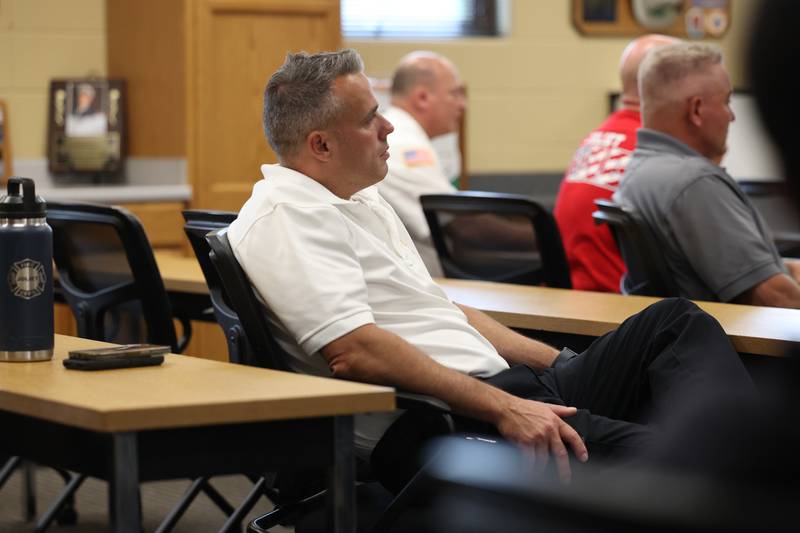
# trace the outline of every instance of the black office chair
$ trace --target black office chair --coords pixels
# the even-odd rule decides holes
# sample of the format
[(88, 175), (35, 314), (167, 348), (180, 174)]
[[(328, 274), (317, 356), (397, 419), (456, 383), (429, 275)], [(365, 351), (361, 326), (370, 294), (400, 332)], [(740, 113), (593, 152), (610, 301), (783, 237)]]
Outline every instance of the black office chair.
[(245, 364), (252, 366), (259, 366), (259, 362), (254, 356), (239, 319), (226, 297), (221, 280), (209, 256), (211, 249), (205, 237), (211, 231), (226, 227), (236, 218), (236, 212), (202, 210), (183, 210), (183, 216), (185, 221), (184, 230), (191, 245), (203, 273), (209, 290), (209, 294), (212, 306), (211, 311), (217, 323), (221, 326), (226, 338), (230, 363)]
[(657, 296), (679, 296), (680, 292), (663, 259), (663, 254), (656, 238), (647, 224), (640, 220), (635, 213), (626, 211), (619, 205), (612, 201), (604, 199), (595, 199), (595, 205), (599, 209), (591, 214), (596, 224), (608, 224), (620, 251), (627, 270), (621, 281), (621, 290), (623, 294)]
[[(124, 208), (86, 204), (65, 204), (48, 202), (47, 221), (53, 230), (54, 258), (59, 277), (59, 291), (75, 314), (79, 337), (120, 343), (141, 342), (168, 345), (173, 353), (180, 353), (188, 344), (191, 334), (189, 317), (176, 317), (182, 325), (183, 334), (179, 339), (173, 321), (172, 307), (147, 237), (138, 219)], [(199, 492), (204, 492), (227, 516), (234, 512), (234, 508), (203, 477), (194, 480), (184, 496), (161, 524), (159, 531), (166, 532), (171, 530)], [(37, 523), (36, 531), (45, 531), (54, 519), (69, 509), (75, 493), (87, 476), (73, 475), (56, 501)]]
[(781, 256), (796, 258), (800, 257), (800, 213), (792, 200), (791, 192), (785, 181), (775, 181), (759, 180), (757, 181), (739, 181), (738, 185), (747, 195), (762, 215), (772, 231), (774, 242)]
[[(257, 298), (248, 278), (236, 259), (228, 243), (225, 228), (209, 233), (206, 238), (211, 249), (210, 257), (221, 281), (225, 300), (230, 303), (246, 335), (258, 366), (287, 371), (293, 371), (288, 363), (290, 357), (277, 342), (273, 336), (262, 305)], [(398, 515), (414, 490), (408, 478), (418, 470), (416, 451), (408, 446), (401, 450), (390, 437), (380, 441), (373, 452), (368, 469), (397, 495), (393, 496), (372, 484), (359, 494), (381, 507), (377, 517), (373, 512), (362, 522), (363, 512), (359, 514), (361, 524), (369, 523), (374, 531), (380, 531)], [(417, 437), (420, 441), (440, 435), (454, 432), (454, 423), (448, 406), (433, 398), (406, 392), (397, 392), (397, 406), (407, 411), (388, 431), (387, 435), (408, 435), (412, 427), (418, 432)], [(251, 523), (248, 530), (252, 533), (261, 533), (281, 523), (294, 521), (299, 516), (305, 516), (320, 506), (324, 496), (320, 483), (312, 476), (311, 482), (299, 485), (290, 480), (283, 486), (279, 483), (275, 495), (275, 509)], [(382, 477), (379, 473), (387, 466), (395, 466), (399, 461), (408, 468), (398, 469), (409, 474), (403, 478)]]
[(449, 194), (421, 195), (420, 200), (431, 232), (431, 236), (446, 278), (471, 279), (566, 288), (571, 288), (569, 269), (560, 234), (552, 214), (528, 197), (520, 195), (471, 191)]
[(168, 345), (173, 353), (180, 353), (188, 344), (191, 334), (190, 320), (177, 317), (181, 322), (183, 335), (178, 339), (173, 321), (172, 307), (157, 266), (150, 244), (138, 219), (127, 210), (117, 207), (88, 204), (70, 204), (48, 203), (47, 220), (53, 231), (53, 254), (59, 277), (59, 290), (75, 315), (79, 337), (121, 343), (146, 341), (150, 343)]

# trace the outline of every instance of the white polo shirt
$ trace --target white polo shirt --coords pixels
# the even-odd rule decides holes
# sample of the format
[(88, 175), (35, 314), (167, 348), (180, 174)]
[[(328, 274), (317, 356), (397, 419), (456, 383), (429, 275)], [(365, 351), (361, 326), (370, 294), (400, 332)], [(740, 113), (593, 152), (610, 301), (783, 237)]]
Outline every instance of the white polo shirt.
[(377, 185), (380, 194), (391, 205), (405, 225), (426, 265), (433, 276), (442, 276), (441, 267), (419, 199), (421, 194), (448, 194), (457, 190), (447, 178), (429, 137), (416, 120), (408, 112), (396, 107), (389, 107), (383, 115), (394, 125), (394, 132), (389, 135), (388, 140), (391, 156), (388, 161), (389, 170), (385, 179)]
[(399, 336), (445, 366), (475, 377), (489, 377), (507, 368), (507, 363), (487, 340), (470, 325), (462, 311), (450, 301), (428, 273), (398, 217), (373, 186), (361, 191), (348, 200), (339, 198), (317, 182), (300, 173), (278, 165), (262, 165), (264, 179), (255, 184), (252, 195), (229, 228), (228, 236), (235, 255), (268, 308), (268, 315), (281, 344), (294, 358), (294, 368), (301, 372), (329, 376), (330, 370), (319, 350), (331, 342), (363, 325), (373, 323)]

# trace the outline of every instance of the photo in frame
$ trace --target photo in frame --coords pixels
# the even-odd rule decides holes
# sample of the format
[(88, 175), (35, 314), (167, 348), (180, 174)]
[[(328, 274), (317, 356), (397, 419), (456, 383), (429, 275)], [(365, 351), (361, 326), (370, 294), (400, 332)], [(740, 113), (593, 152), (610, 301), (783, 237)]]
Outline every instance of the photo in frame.
[(48, 152), (49, 171), (57, 178), (70, 181), (113, 182), (122, 179), (125, 151), (125, 86), (123, 80), (113, 79), (67, 79), (51, 81), (49, 103)]
[(10, 135), (10, 126), (8, 110), (7, 106), (4, 100), (0, 99), (0, 184), (5, 184), (6, 180), (12, 175), (12, 157)]

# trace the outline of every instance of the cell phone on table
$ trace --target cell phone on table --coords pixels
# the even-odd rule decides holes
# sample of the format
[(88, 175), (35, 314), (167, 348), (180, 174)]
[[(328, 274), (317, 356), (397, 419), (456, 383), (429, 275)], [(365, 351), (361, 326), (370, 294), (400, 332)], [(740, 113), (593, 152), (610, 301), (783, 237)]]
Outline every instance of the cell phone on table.
[(169, 352), (170, 346), (150, 344), (127, 344), (123, 345), (91, 349), (83, 349), (73, 350), (69, 352), (69, 359), (91, 360), (120, 357), (145, 357), (155, 355), (161, 355)]
[(90, 349), (82, 349), (70, 351), (69, 357), (62, 362), (67, 369), (83, 370), (96, 370), (160, 365), (164, 359), (163, 354), (168, 353), (170, 346), (147, 344), (129, 344), (119, 346)]

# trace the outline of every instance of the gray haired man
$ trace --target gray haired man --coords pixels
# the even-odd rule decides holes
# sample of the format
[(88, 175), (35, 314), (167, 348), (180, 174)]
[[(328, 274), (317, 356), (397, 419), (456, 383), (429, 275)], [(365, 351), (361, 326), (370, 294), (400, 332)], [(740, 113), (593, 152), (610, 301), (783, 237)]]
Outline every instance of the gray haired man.
[[(438, 398), (449, 404), (465, 424), (482, 431), (493, 432), (533, 450), (540, 466), (552, 457), (562, 479), (570, 479), (569, 451), (580, 461), (588, 461), (587, 445), (598, 458), (628, 454), (650, 443), (657, 433), (647, 422), (652, 412), (669, 406), (668, 397), (689, 387), (716, 385), (749, 390), (751, 382), (719, 324), (687, 300), (665, 300), (630, 318), (617, 330), (599, 339), (582, 354), (556, 349), (512, 331), (477, 310), (451, 302), (429, 274), (399, 218), (373, 187), (387, 174), (388, 138), (393, 126), (377, 112), (377, 103), (355, 51), (290, 55), (268, 83), (265, 99), (265, 130), (281, 163), (262, 166), (263, 177), (229, 229), (229, 239), (235, 254), (263, 301), (276, 337), (292, 358), (291, 364), (297, 371), (389, 385)], [(357, 450), (365, 456), (397, 415), (393, 413), (356, 420)]]
[(735, 118), (730, 106), (731, 84), (718, 47), (701, 43), (681, 43), (653, 50), (643, 61), (639, 73), (643, 128), (638, 131), (636, 148), (614, 199), (625, 207), (636, 210), (655, 233), (662, 247), (667, 265), (684, 298), (784, 307), (800, 308), (800, 261), (781, 259), (766, 223), (736, 182), (718, 165), (725, 152), (728, 126)]

